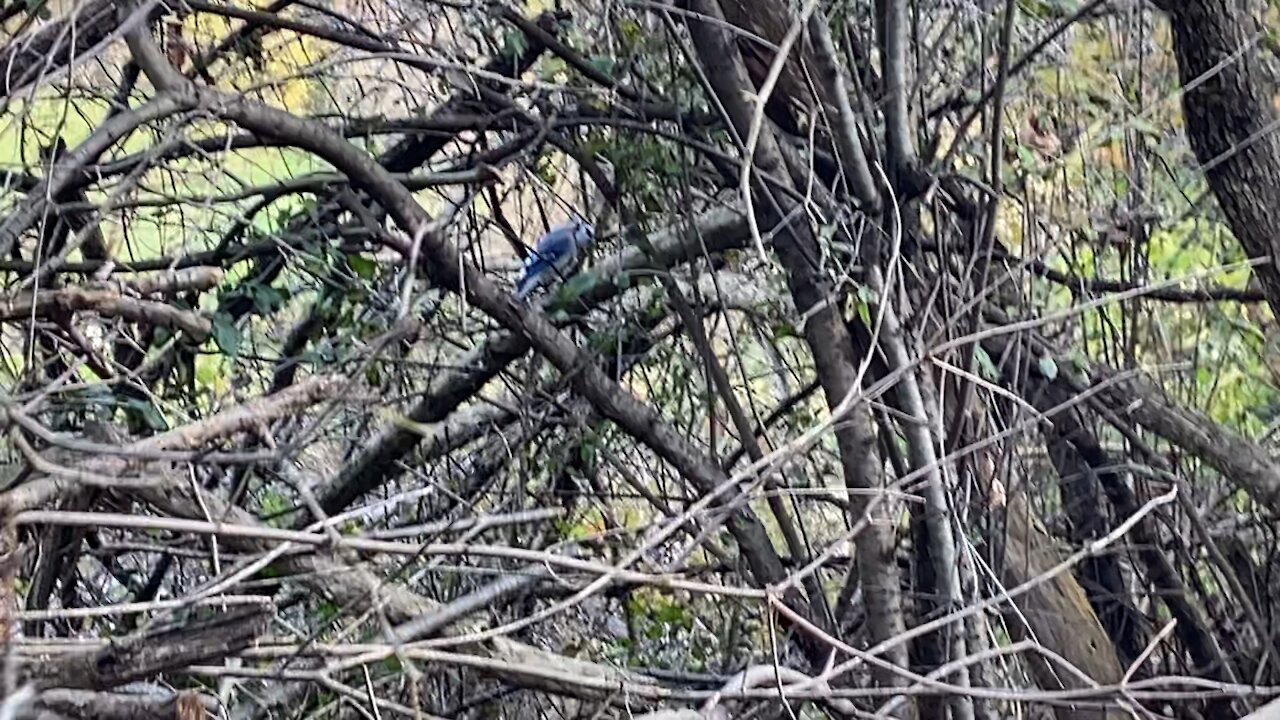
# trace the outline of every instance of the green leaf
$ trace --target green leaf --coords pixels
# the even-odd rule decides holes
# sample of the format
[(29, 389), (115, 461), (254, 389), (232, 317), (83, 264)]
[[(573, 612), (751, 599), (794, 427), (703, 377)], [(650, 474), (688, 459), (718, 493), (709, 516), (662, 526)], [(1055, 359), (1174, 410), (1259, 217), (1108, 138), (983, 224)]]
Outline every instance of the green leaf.
[(261, 315), (268, 315), (274, 312), (284, 305), (286, 298), (283, 292), (270, 285), (258, 283), (248, 285), (247, 290), (254, 303), (256, 312)]
[(1249, 497), (1246, 491), (1242, 489), (1238, 489), (1234, 494), (1234, 500), (1235, 508), (1238, 513), (1244, 514), (1249, 511)]
[(40, 20), (48, 20), (52, 18), (52, 13), (48, 6), (48, 0), (26, 0), (26, 7), (28, 14), (35, 14)]
[(1043, 356), (1038, 359), (1037, 364), (1038, 368), (1043, 376), (1050, 381), (1054, 380), (1058, 375), (1058, 366), (1054, 359), (1048, 356)]
[(866, 285), (858, 285), (856, 292), (856, 311), (859, 318), (865, 327), (869, 329), (873, 328), (873, 319), (871, 309), (878, 297), (877, 293), (870, 287)]
[(216, 380), (222, 371), (220, 359), (216, 355), (206, 354), (201, 354), (195, 358), (195, 378), (199, 387), (206, 388), (213, 387)]
[(534, 171), (539, 178), (550, 185), (554, 185), (558, 178), (558, 173), (555, 167), (547, 157), (543, 156), (537, 160)]
[(590, 65), (602, 73), (611, 76), (616, 66), (616, 59), (610, 56), (602, 55), (598, 55), (592, 57), (589, 61)]
[(216, 313), (212, 320), (212, 338), (219, 349), (230, 358), (237, 356), (241, 342), (241, 336), (233, 318), (227, 313)]
[(549, 82), (555, 82), (558, 75), (566, 70), (567, 66), (564, 60), (557, 57), (552, 57), (545, 60), (539, 64), (539, 75), (542, 80)]
[(979, 368), (983, 377), (989, 381), (996, 382), (999, 380), (1001, 375), (999, 370), (991, 358), (982, 347), (975, 347), (975, 358), (978, 362)]
[(1021, 167), (1025, 169), (1032, 169), (1036, 167), (1038, 162), (1034, 154), (1026, 146), (1018, 145), (1016, 151)]
[(869, 302), (863, 301), (859, 301), (857, 304), (857, 311), (859, 318), (865, 327), (869, 329), (873, 327), (873, 321), (871, 313), (871, 306)]
[(590, 466), (595, 464), (597, 454), (596, 439), (594, 435), (586, 435), (578, 445), (579, 458), (585, 465)]
[(337, 605), (326, 600), (321, 602), (317, 608), (317, 612), (323, 624), (326, 624), (338, 616), (339, 610)]
[(159, 411), (151, 402), (136, 398), (126, 398), (124, 402), (125, 407), (136, 412), (139, 417), (147, 424), (149, 428), (155, 431), (164, 431), (170, 429), (163, 416)]
[(639, 23), (632, 19), (625, 19), (619, 22), (618, 27), (623, 37), (627, 40), (633, 43), (642, 37), (643, 31)]
[(595, 351), (603, 355), (611, 355), (618, 351), (622, 341), (622, 334), (617, 328), (609, 328), (599, 331), (593, 332), (588, 335), (588, 344)]
[(556, 296), (558, 302), (571, 302), (579, 298), (595, 284), (595, 280), (593, 276), (589, 274), (580, 274), (572, 277), (563, 284), (558, 291)]
[(1047, 17), (1050, 13), (1049, 4), (1041, 0), (1025, 0), (1020, 4), (1020, 9), (1029, 16), (1041, 19)]
[(774, 340), (780, 340), (789, 337), (799, 337), (794, 325), (784, 321), (774, 324), (772, 330)]
[(376, 261), (373, 259), (361, 254), (348, 255), (347, 261), (353, 272), (359, 277), (365, 280), (372, 280), (376, 273), (377, 265)]
[(260, 502), (260, 515), (264, 517), (274, 518), (283, 515), (292, 509), (292, 504), (285, 496), (278, 492), (272, 491), (265, 491)]
[(1089, 376), (1089, 363), (1087, 357), (1077, 349), (1070, 352), (1069, 359), (1074, 373), (1087, 384), (1091, 383)]
[(654, 613), (655, 619), (662, 623), (679, 626), (685, 624), (686, 618), (685, 609), (672, 603), (670, 604), (664, 604)]
[(523, 54), (526, 50), (528, 46), (526, 37), (522, 31), (516, 30), (511, 30), (505, 35), (503, 53), (508, 57), (514, 57)]

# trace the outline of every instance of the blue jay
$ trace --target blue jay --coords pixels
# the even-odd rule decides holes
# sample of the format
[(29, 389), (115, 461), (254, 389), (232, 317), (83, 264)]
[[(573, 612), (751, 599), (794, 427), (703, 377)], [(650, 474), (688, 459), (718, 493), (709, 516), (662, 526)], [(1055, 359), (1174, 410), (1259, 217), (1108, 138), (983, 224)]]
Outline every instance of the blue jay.
[(516, 284), (515, 300), (522, 303), (537, 289), (548, 285), (574, 271), (581, 258), (582, 251), (595, 241), (594, 227), (578, 217), (569, 222), (555, 227), (542, 236), (525, 260), (522, 273)]

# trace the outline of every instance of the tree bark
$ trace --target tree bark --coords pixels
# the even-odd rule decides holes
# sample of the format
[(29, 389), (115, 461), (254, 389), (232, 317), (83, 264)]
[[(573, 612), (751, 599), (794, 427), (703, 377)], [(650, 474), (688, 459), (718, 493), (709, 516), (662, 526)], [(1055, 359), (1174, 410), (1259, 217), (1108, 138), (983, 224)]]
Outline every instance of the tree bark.
[(1280, 217), (1280, 115), (1273, 104), (1276, 88), (1256, 49), (1265, 30), (1250, 13), (1251, 5), (1232, 0), (1165, 0), (1156, 3), (1166, 10), (1173, 29), (1174, 45), (1183, 89), (1183, 108), (1189, 140), (1231, 229), (1250, 258), (1270, 258), (1254, 269), (1276, 315), (1280, 316)]
[[(122, 17), (117, 11), (118, 3), (111, 0), (95, 0), (88, 3), (72, 3), (74, 9), (68, 17), (54, 22), (31, 34), (12, 38), (0, 51), (0, 66), (6, 69), (0, 76), (0, 97), (6, 106), (11, 95), (28, 88), (34, 83), (42, 83), (66, 68), (81, 65), (121, 28), (121, 21), (138, 22), (144, 18)], [(151, 20), (169, 11), (165, 3), (149, 3), (141, 9), (147, 14), (146, 20)]]
[(157, 674), (228, 657), (249, 646), (268, 630), (270, 610), (266, 605), (224, 612), (215, 610), (207, 618), (195, 619), (157, 631), (141, 633), (116, 640), (102, 650), (44, 657), (26, 665), (30, 679), (42, 688), (62, 688), (103, 690), (152, 677)]
[[(1016, 607), (1005, 611), (1006, 625), (1015, 638), (1033, 637), (1035, 641), (1060, 655), (1095, 683), (1101, 685), (1116, 683), (1122, 678), (1123, 671), (1111, 641), (1089, 604), (1081, 587), (1070, 573), (1062, 573), (1045, 581), (1015, 601)], [(1061, 562), (1051, 537), (1032, 513), (1021, 493), (1010, 497), (1004, 512), (1006, 533), (1003, 538), (1001, 574), (1005, 586), (1014, 587), (1043, 574)], [(1090, 683), (1035, 652), (1028, 656), (1032, 672), (1040, 687), (1047, 689), (1074, 689), (1090, 687)], [(1081, 708), (1064, 705), (1055, 708), (1056, 720), (1108, 720), (1128, 716), (1094, 708)]]
[(1140, 376), (1124, 378), (1114, 370), (1093, 364), (1088, 370), (1090, 378), (1099, 390), (1099, 398), (1119, 415), (1178, 446), (1215, 469), (1231, 483), (1246, 490), (1253, 499), (1276, 514), (1280, 514), (1280, 465), (1257, 443), (1197, 412), (1182, 407), (1170, 399), (1163, 389), (1146, 377)]

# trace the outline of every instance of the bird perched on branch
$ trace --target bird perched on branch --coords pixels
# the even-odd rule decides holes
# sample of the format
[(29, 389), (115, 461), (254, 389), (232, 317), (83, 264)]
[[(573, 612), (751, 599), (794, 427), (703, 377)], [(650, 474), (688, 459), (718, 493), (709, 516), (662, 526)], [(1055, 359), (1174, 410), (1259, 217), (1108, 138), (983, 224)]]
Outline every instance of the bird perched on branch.
[(523, 303), (533, 292), (573, 273), (582, 258), (582, 252), (595, 241), (594, 227), (578, 217), (571, 221), (554, 227), (540, 238), (524, 262), (522, 273), (516, 284), (514, 299)]

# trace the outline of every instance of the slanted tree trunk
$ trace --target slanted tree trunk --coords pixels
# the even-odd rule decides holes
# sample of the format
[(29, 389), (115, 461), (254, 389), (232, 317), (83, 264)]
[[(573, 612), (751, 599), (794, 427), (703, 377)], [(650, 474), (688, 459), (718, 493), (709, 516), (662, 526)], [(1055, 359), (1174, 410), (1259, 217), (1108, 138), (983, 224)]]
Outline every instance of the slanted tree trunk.
[(1257, 51), (1265, 30), (1239, 0), (1159, 0), (1156, 4), (1166, 10), (1171, 23), (1181, 82), (1184, 88), (1183, 107), (1190, 142), (1231, 229), (1250, 258), (1271, 258), (1254, 269), (1264, 288), (1273, 311), (1280, 317), (1280, 213), (1275, 212), (1280, 205), (1280, 118), (1273, 101), (1276, 89)]
[[(1099, 685), (1119, 682), (1123, 673), (1113, 645), (1092, 609), (1082, 588), (1070, 573), (1061, 573), (1046, 580), (1015, 600), (1016, 610), (1009, 608), (1005, 613), (1007, 627), (1016, 638), (1034, 638), (1036, 642), (1060, 655)], [(1045, 574), (1062, 560), (1053, 545), (1053, 540), (1030, 510), (1021, 494), (1015, 494), (1009, 498), (1004, 514), (1006, 523), (1003, 547), (1002, 579), (1006, 586), (1013, 587)], [(1089, 687), (1084, 680), (1036, 653), (1028, 653), (1026, 657), (1039, 686), (1048, 689), (1073, 689)], [(1103, 709), (1063, 705), (1055, 709), (1056, 720), (1109, 720), (1126, 716)]]

